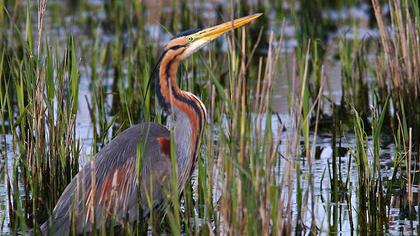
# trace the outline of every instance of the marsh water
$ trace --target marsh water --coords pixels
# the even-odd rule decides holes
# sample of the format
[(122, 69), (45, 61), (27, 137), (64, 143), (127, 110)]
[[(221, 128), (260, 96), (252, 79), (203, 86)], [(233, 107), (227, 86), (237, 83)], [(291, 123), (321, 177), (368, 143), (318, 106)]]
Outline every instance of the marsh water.
[[(47, 36), (51, 42), (64, 43), (69, 32), (75, 37), (80, 49), (78, 53), (80, 67), (79, 102), (77, 115), (76, 134), (80, 141), (82, 153), (79, 162), (81, 166), (92, 157), (93, 129), (89, 109), (92, 93), (91, 76), (91, 70), (83, 53), (83, 49), (93, 46), (91, 34), (97, 34), (103, 43), (112, 43), (115, 38), (106, 29), (107, 20), (102, 0), (76, 1), (50, 1), (44, 28)], [(292, 85), (291, 66), (294, 55), (293, 50), (299, 43), (296, 37), (296, 30), (292, 16), (283, 15), (293, 9), (299, 10), (303, 6), (293, 1), (295, 3), (278, 3), (265, 15), (263, 23), (256, 22), (253, 28), (264, 27), (265, 40), (272, 31), (277, 36), (283, 35), (283, 39), (273, 43), (281, 43), (281, 58), (284, 62), (284, 68), (280, 68), (278, 75), (274, 81), (273, 92), (273, 115), (263, 119), (271, 119), (276, 139), (287, 139), (290, 132), (294, 132), (290, 125), (293, 119), (290, 114), (290, 102), (289, 97)], [(325, 51), (324, 66), (327, 81), (323, 95), (330, 98), (330, 102), (339, 105), (343, 97), (340, 63), (335, 54), (339, 38), (377, 40), (378, 32), (371, 24), (370, 6), (362, 1), (349, 6), (324, 7), (321, 18), (335, 26), (327, 32), (327, 47)], [(357, 225), (357, 207), (349, 208), (347, 203), (331, 204), (331, 182), (329, 177), (331, 159), (333, 152), (333, 137), (329, 131), (320, 127), (314, 144), (314, 134), (310, 135), (311, 145), (317, 152), (312, 168), (316, 196), (310, 198), (308, 204), (315, 203), (316, 222), (321, 234), (326, 234), (330, 224), (336, 224), (338, 234), (345, 235), (352, 233), (351, 225)], [(145, 1), (144, 6), (145, 17), (144, 26), (151, 44), (158, 48), (173, 36), (160, 22), (173, 13), (173, 1)], [(357, 206), (357, 169), (352, 150), (356, 149), (355, 135), (351, 131), (345, 130), (340, 137), (336, 137), (336, 145), (339, 150), (339, 170), (343, 180), (349, 179), (351, 188), (346, 190), (351, 200), (353, 206)], [(400, 195), (394, 194), (392, 207), (388, 211), (392, 219), (387, 230), (388, 234), (417, 234), (419, 225), (417, 220), (409, 220), (400, 215)], [(214, 0), (210, 1), (188, 1), (191, 11), (201, 16), (201, 26), (227, 19), (221, 19), (219, 13), (225, 8), (230, 9), (231, 5), (221, 1)], [(392, 136), (382, 135), (381, 140), (380, 160), (383, 179), (391, 178), (393, 170), (394, 145)], [(0, 162), (0, 171), (4, 170), (4, 165), (8, 165), (8, 170), (13, 170), (13, 157), (17, 155), (12, 134), (1, 134), (0, 148), (3, 150)], [(7, 193), (4, 176), (2, 172), (0, 186), (0, 234), (8, 234)], [(107, 68), (98, 68), (103, 76), (107, 96), (105, 100), (107, 109), (112, 106), (112, 93), (113, 79), (112, 70)], [(307, 173), (308, 169), (307, 159), (303, 155), (300, 160), (302, 173)], [(251, 12), (261, 10), (260, 1), (250, 1)], [(257, 50), (258, 54), (264, 56), (267, 52), (267, 42), (263, 42)], [(324, 113), (332, 112), (332, 103), (324, 103)], [(286, 153), (287, 143), (281, 141), (279, 153)], [(220, 53), (224, 53), (226, 41), (222, 39), (218, 41), (222, 45)], [(310, 214), (306, 214), (303, 224), (310, 224)], [(198, 25), (182, 25), (181, 29), (193, 28)], [(304, 180), (302, 184), (304, 190), (309, 184)], [(279, 126), (284, 126), (284, 132), (277, 131)], [(372, 79), (366, 76), (365, 80), (369, 84)], [(112, 114), (108, 112), (107, 118), (112, 120)], [(419, 190), (414, 187), (413, 191), (416, 196)], [(34, 16), (36, 16), (36, 7), (32, 7)], [(278, 174), (283, 175), (281, 167)], [(369, 141), (369, 148), (373, 149), (372, 145)], [(277, 158), (286, 158), (280, 154)], [(333, 216), (334, 210), (338, 214)], [(109, 136), (113, 135), (110, 129)], [(36, 17), (32, 20), (36, 23)], [(416, 211), (420, 210), (415, 206)]]

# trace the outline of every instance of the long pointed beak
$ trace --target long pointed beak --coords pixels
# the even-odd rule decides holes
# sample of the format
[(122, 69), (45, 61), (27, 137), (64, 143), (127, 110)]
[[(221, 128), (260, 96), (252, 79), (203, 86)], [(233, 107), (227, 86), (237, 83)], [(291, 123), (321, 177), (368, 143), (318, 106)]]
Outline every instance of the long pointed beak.
[(200, 31), (191, 35), (187, 36), (191, 41), (183, 55), (183, 59), (187, 57), (201, 48), (207, 44), (211, 41), (227, 32), (240, 27), (244, 25), (249, 23), (262, 15), (262, 13), (258, 13), (251, 15), (247, 16), (217, 25)]
[(244, 25), (249, 23), (262, 15), (262, 13), (259, 13), (247, 16), (217, 25), (200, 31), (194, 34), (199, 39), (204, 39), (208, 41), (210, 41), (220, 36), (226, 32), (227, 32), (240, 27)]

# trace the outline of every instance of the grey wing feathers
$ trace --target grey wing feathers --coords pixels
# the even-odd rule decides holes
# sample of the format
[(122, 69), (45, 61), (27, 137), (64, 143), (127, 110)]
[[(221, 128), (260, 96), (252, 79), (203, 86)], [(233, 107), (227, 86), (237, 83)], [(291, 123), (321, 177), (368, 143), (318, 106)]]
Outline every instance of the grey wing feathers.
[[(132, 222), (137, 219), (139, 197), (138, 193), (140, 192), (140, 203), (144, 212), (149, 212), (148, 205), (153, 198), (152, 206), (164, 200), (163, 189), (166, 185), (166, 180), (170, 178), (171, 164), (169, 157), (161, 151), (157, 139), (163, 137), (169, 139), (169, 131), (163, 126), (152, 123), (144, 123), (127, 129), (116, 137), (99, 152), (94, 160), (84, 166), (82, 170), (77, 174), (66, 188), (60, 198), (49, 221), (45, 222), (40, 228), (45, 235), (69, 235), (71, 222), (73, 221), (76, 233), (90, 232), (94, 228), (111, 227), (110, 223), (117, 224), (127, 221)], [(137, 145), (141, 145), (142, 155), (142, 165), (140, 191), (136, 172)]]

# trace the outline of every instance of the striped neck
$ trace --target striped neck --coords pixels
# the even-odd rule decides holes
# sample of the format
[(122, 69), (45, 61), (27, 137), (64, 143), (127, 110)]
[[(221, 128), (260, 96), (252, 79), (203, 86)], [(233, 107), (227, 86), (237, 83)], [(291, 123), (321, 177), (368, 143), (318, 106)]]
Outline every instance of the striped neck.
[(175, 46), (166, 50), (161, 57), (160, 62), (157, 68), (157, 75), (155, 76), (156, 84), (155, 88), (159, 103), (165, 111), (170, 113), (173, 119), (174, 134), (176, 149), (176, 155), (178, 167), (179, 179), (179, 187), (183, 188), (186, 181), (190, 176), (195, 167), (199, 142), (202, 136), (206, 118), (206, 110), (204, 105), (194, 94), (182, 90), (178, 87), (176, 79), (177, 70), (182, 59), (181, 56), (185, 49), (183, 46)]

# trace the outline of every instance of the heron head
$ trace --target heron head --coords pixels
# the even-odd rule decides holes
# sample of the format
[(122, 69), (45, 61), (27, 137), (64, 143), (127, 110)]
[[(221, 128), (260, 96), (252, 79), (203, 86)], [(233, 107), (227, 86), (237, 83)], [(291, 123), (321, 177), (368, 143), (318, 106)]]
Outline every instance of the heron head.
[(261, 16), (263, 14), (261, 13), (256, 14), (244, 17), (223, 23), (216, 26), (211, 27), (201, 30), (189, 30), (182, 33), (178, 35), (169, 41), (165, 49), (167, 50), (172, 49), (182, 49), (184, 50), (181, 55), (181, 59), (184, 59), (200, 49), (213, 40), (219, 37), (225, 33), (229, 31), (240, 27), (248, 23)]

